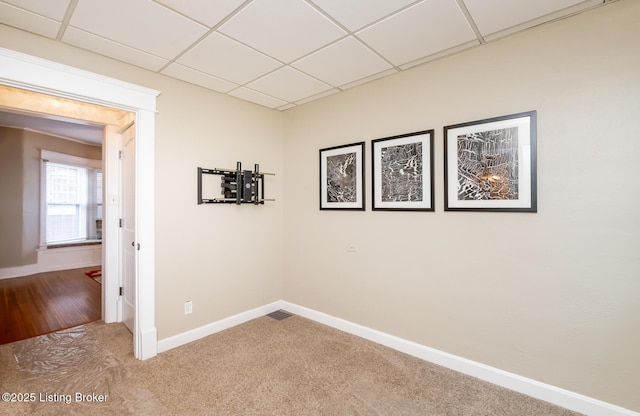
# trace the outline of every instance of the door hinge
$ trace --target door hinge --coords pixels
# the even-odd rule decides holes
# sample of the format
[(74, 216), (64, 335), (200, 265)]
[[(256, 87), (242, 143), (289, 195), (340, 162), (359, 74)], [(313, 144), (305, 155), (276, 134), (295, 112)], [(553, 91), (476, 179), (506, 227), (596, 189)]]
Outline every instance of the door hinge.
[(123, 287), (119, 287), (119, 296), (123, 296)]
[(123, 226), (123, 219), (119, 219), (119, 227), (122, 228)]
[(118, 155), (119, 159), (121, 159), (123, 158), (123, 154), (121, 150), (119, 152), (119, 157)]

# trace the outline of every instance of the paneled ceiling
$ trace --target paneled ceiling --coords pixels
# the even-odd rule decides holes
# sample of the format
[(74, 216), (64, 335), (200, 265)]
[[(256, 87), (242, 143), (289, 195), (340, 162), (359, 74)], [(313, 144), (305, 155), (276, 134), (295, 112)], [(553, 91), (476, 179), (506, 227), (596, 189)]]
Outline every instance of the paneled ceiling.
[(274, 0), (0, 0), (0, 23), (85, 49), (159, 73), (268, 107), (283, 110), (383, 77), (388, 76), (435, 59), (489, 42), (531, 27), (573, 15), (616, 0)]

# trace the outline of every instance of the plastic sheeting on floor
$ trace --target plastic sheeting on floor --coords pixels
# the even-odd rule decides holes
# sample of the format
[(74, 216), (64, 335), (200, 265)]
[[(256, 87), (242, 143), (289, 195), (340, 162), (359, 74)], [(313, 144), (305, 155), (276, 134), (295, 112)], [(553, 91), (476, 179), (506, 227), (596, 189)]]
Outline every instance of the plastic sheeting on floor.
[(160, 415), (169, 413), (148, 390), (140, 387), (133, 379), (133, 375), (121, 364), (116, 356), (107, 350), (86, 325), (13, 343), (12, 349), (26, 389), (32, 412), (39, 415), (50, 415), (69, 414), (73, 415), (118, 414)]

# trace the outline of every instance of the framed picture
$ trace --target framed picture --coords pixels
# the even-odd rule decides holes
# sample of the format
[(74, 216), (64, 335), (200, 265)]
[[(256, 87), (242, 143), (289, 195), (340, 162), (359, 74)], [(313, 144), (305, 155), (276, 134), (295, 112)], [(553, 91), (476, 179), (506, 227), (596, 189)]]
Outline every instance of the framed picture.
[(372, 141), (372, 182), (373, 210), (411, 210), (434, 211), (433, 158), (433, 130), (427, 130), (413, 133), (378, 139)]
[(320, 150), (320, 209), (355, 210), (364, 210), (364, 142), (328, 148)]
[(536, 111), (521, 113), (444, 127), (445, 185), (445, 211), (453, 211), (537, 212), (536, 124), (537, 116)]

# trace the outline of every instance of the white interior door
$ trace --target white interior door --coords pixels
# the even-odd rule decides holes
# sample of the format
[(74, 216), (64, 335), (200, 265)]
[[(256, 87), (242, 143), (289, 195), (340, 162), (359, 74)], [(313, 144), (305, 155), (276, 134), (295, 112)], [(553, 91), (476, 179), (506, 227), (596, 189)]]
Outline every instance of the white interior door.
[(134, 333), (135, 301), (135, 280), (137, 268), (137, 251), (135, 215), (135, 126), (133, 125), (123, 132), (122, 137), (121, 170), (121, 194), (122, 208), (121, 217), (122, 221), (121, 234), (121, 251), (122, 281), (120, 285), (122, 300), (122, 320), (130, 331)]

